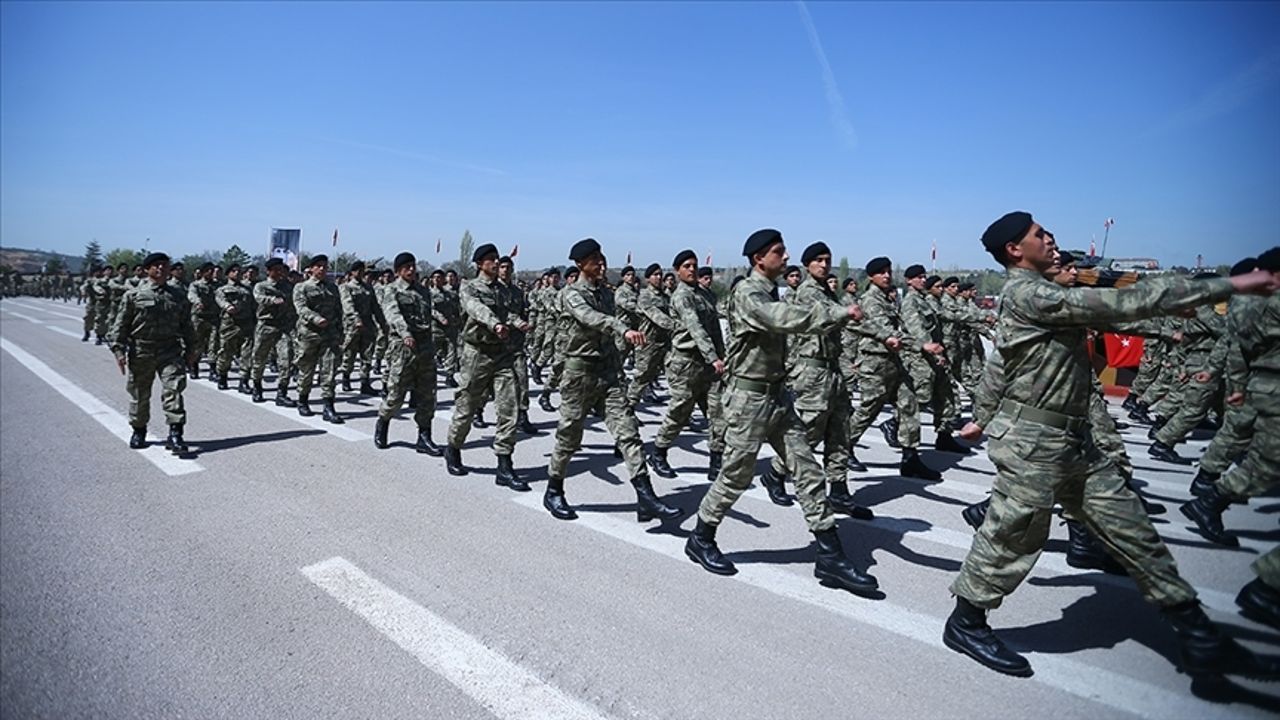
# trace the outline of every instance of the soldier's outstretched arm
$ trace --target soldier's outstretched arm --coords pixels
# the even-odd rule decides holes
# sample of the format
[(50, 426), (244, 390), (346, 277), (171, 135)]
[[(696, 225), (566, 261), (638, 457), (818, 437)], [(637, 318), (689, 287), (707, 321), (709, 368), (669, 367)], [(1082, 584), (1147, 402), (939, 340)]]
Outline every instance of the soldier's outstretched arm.
[(651, 300), (647, 301), (642, 296), (639, 306), (640, 312), (657, 326), (669, 331), (675, 330), (677, 327), (676, 320), (670, 315), (659, 305), (655, 302)]
[(804, 305), (775, 302), (764, 292), (751, 291), (738, 294), (735, 298), (735, 315), (749, 327), (758, 331), (803, 334), (823, 334), (849, 321), (850, 307), (826, 303), (816, 303)]
[(1059, 326), (1109, 326), (1113, 322), (1135, 320), (1175, 312), (1202, 304), (1226, 299), (1236, 292), (1231, 280), (1225, 278), (1196, 280), (1182, 277), (1150, 278), (1125, 289), (1065, 288), (1049, 282), (1040, 282), (1007, 292), (1004, 300), (1008, 309), (1034, 322)]
[(485, 327), (495, 329), (497, 325), (502, 324), (500, 320), (492, 311), (478, 296), (472, 283), (468, 282), (462, 285), (460, 295), (461, 305), (468, 316)]
[(562, 310), (583, 324), (602, 332), (610, 332), (623, 338), (630, 329), (626, 324), (616, 317), (601, 312), (592, 307), (580, 292), (572, 292), (562, 293)]
[(712, 338), (703, 326), (697, 312), (690, 294), (680, 293), (672, 301), (672, 308), (678, 320), (687, 329), (694, 341), (700, 353), (708, 364), (712, 364), (721, 359)]

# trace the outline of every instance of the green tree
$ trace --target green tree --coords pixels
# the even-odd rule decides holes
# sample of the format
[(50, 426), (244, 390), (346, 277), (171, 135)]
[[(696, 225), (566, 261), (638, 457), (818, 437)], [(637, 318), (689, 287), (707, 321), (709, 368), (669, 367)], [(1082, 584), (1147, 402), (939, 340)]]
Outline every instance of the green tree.
[(331, 271), (338, 273), (346, 273), (352, 265), (361, 258), (356, 253), (346, 252), (342, 252), (331, 259)]
[(842, 285), (850, 276), (850, 270), (848, 258), (843, 256), (840, 259), (838, 267), (837, 275)]
[(97, 240), (93, 239), (86, 245), (84, 257), (84, 268), (86, 271), (95, 265), (101, 265), (103, 261), (101, 247)]
[(60, 256), (54, 255), (49, 257), (44, 266), (44, 270), (46, 273), (53, 274), (60, 273), (66, 270), (66, 265)]
[(474, 249), (474, 241), (469, 229), (464, 231), (460, 244), (460, 248), (459, 265), (464, 268), (469, 266), (471, 262)]
[(226, 250), (221, 259), (221, 264), (225, 267), (234, 263), (241, 265), (248, 263), (251, 259), (250, 255), (237, 245), (234, 244)]
[(122, 263), (126, 264), (131, 267), (140, 264), (144, 256), (141, 251), (137, 250), (122, 248), (116, 248), (107, 253), (104, 259), (104, 263), (113, 267), (117, 267)]

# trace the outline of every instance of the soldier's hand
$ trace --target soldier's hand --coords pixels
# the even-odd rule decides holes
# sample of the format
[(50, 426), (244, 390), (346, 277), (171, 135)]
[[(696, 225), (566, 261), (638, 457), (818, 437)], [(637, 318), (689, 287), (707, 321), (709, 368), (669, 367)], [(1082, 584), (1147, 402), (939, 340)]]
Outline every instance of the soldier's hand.
[(1227, 396), (1225, 400), (1226, 404), (1234, 406), (1239, 406), (1243, 405), (1245, 397), (1244, 392), (1234, 392)]
[(523, 332), (528, 332), (533, 324), (525, 322), (521, 322), (516, 324), (517, 329)]
[(1212, 381), (1213, 377), (1211, 373), (1207, 371), (1201, 371), (1194, 374), (1192, 377), (1194, 381), (1200, 384), (1206, 384)]
[(629, 330), (624, 333), (624, 339), (631, 344), (638, 347), (646, 344), (647, 340), (643, 332), (636, 330)]
[(722, 375), (725, 369), (724, 360), (718, 359), (712, 363), (713, 369), (717, 375)]
[(1176, 343), (1182, 342), (1183, 338), (1183, 334), (1181, 330), (1178, 330), (1173, 333), (1172, 337), (1172, 341)]
[(899, 350), (901, 346), (901, 342), (900, 338), (896, 337), (890, 337), (884, 340), (884, 344), (890, 349), (895, 351)]
[(328, 321), (326, 318), (320, 317), (314, 323), (315, 326), (319, 328), (324, 328), (328, 326)]
[(284, 303), (285, 299), (282, 297), (278, 297), (273, 300), (274, 304), (279, 305)]
[(941, 355), (944, 350), (943, 346), (939, 343), (934, 342), (931, 342), (923, 344), (922, 349), (926, 352), (936, 355)]
[(122, 356), (117, 356), (116, 359), (117, 365), (122, 375), (126, 374), (126, 358)]
[(448, 320), (446, 319), (442, 319), (439, 321), (442, 326), (448, 326), (449, 324)]
[(864, 316), (860, 306), (855, 303), (849, 306), (848, 307), (847, 316), (856, 322), (860, 322)]
[(403, 338), (403, 343), (407, 348), (412, 349), (416, 349), (416, 342), (412, 336), (407, 336)]
[(958, 432), (958, 436), (967, 441), (977, 441), (981, 436), (984, 428), (969, 420)]
[(1280, 282), (1274, 273), (1264, 270), (1254, 270), (1254, 271), (1233, 277), (1229, 279), (1237, 293), (1266, 295), (1280, 289)]
[(500, 339), (505, 340), (509, 337), (509, 329), (508, 325), (501, 323), (494, 326), (494, 332)]
[(233, 305), (229, 305), (225, 314), (232, 315), (236, 314), (237, 310), (237, 306)]

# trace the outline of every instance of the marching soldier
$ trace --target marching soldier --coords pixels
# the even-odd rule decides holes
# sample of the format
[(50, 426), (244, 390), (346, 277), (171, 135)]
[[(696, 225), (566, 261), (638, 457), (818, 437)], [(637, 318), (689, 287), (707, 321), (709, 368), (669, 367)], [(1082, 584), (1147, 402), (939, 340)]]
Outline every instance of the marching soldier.
[(514, 313), (514, 319), (510, 326), (508, 342), (516, 356), (514, 366), (516, 376), (517, 418), (516, 424), (517, 430), (528, 435), (535, 435), (539, 432), (529, 419), (529, 375), (527, 349), (528, 339), (533, 325), (531, 305), (525, 290), (514, 281), (514, 260), (508, 256), (503, 256), (498, 263), (498, 278), (502, 288), (509, 296), (507, 303)]
[[(189, 372), (192, 379), (199, 379), (199, 361), (209, 347), (211, 336), (219, 321), (220, 309), (216, 300), (216, 288), (212, 281), (215, 264), (206, 262), (196, 270), (196, 278), (189, 286), (186, 293), (191, 309), (191, 318), (195, 339), (194, 352), (197, 358), (191, 363)], [(216, 373), (216, 358), (211, 356), (209, 360), (211, 373)]]
[(346, 421), (337, 413), (334, 403), (336, 392), (336, 374), (342, 317), (341, 303), (337, 286), (327, 278), (328, 258), (323, 254), (312, 257), (308, 270), (308, 278), (293, 288), (293, 302), (297, 316), (296, 333), (297, 345), (296, 364), (299, 374), (299, 397), (297, 403), (299, 415), (306, 417), (315, 414), (309, 405), (310, 392), (316, 377), (317, 365), (319, 369), (323, 410), (322, 419), (333, 424), (341, 424)]
[(343, 313), (342, 378), (343, 391), (351, 392), (351, 377), (357, 357), (361, 362), (361, 382), (359, 390), (362, 395), (374, 395), (375, 391), (372, 384), (373, 350), (378, 328), (382, 323), (379, 306), (372, 287), (366, 280), (366, 265), (361, 261), (356, 261), (349, 269), (349, 279), (339, 287)]
[(375, 446), (380, 449), (387, 449), (390, 421), (404, 403), (406, 395), (412, 392), (416, 398), (414, 417), (417, 428), (416, 452), (440, 458), (444, 451), (432, 440), (432, 423), (436, 407), (437, 389), (436, 352), (432, 338), (433, 317), (430, 292), (418, 283), (417, 262), (413, 253), (403, 252), (396, 256), (393, 267), (397, 279), (383, 289), (381, 299), (383, 316), (387, 324), (388, 342), (385, 382), (386, 394), (379, 408), (374, 437)]
[[(229, 388), (228, 375), (233, 357), (239, 355), (252, 330), (254, 309), (251, 290), (240, 283), (241, 265), (233, 262), (225, 271), (227, 282), (215, 291), (215, 302), (222, 312), (222, 316), (219, 328), (220, 344), (216, 364), (217, 388), (225, 390)], [(243, 363), (240, 368), (240, 390), (249, 391), (251, 366)]]
[(677, 324), (670, 314), (669, 296), (662, 289), (663, 275), (660, 264), (654, 263), (647, 267), (644, 273), (646, 286), (640, 290), (637, 303), (638, 328), (645, 336), (646, 342), (636, 350), (635, 367), (636, 371), (627, 394), (627, 402), (634, 408), (642, 398), (651, 402), (658, 401), (651, 386), (661, 371), (666, 355), (671, 333)]
[(288, 268), (280, 258), (271, 258), (266, 263), (267, 278), (254, 285), (254, 294), (257, 318), (252, 365), (252, 401), (258, 403), (265, 402), (262, 381), (269, 359), (274, 349), (277, 360), (278, 373), (275, 405), (283, 407), (294, 407), (295, 403), (287, 396), (293, 361), (293, 341), (297, 318), (293, 300), (293, 288), (287, 278)]
[(959, 416), (947, 366), (952, 347), (943, 345), (943, 323), (935, 308), (939, 308), (925, 290), (926, 272), (922, 265), (916, 264), (908, 267), (904, 273), (908, 287), (899, 309), (905, 336), (910, 340), (903, 353), (906, 368), (911, 377), (919, 408), (931, 407), (936, 438), (935, 447), (938, 451), (969, 454), (969, 449), (956, 441), (951, 435), (952, 423)]
[(100, 303), (100, 292), (97, 280), (102, 272), (102, 268), (95, 265), (89, 269), (82, 287), (81, 292), (86, 301), (84, 315), (82, 342), (88, 342), (90, 334), (96, 323), (97, 319), (98, 307)]

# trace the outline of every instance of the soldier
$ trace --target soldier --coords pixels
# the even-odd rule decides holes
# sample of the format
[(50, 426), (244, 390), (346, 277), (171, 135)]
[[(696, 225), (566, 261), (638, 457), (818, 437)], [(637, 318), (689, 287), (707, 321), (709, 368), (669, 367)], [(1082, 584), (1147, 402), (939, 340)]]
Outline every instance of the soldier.
[[(385, 317), (383, 323), (378, 325), (374, 348), (374, 355), (373, 362), (374, 372), (383, 377), (383, 397), (386, 393), (385, 378), (383, 371), (383, 362), (386, 355), (388, 344), (388, 331), (385, 327)], [(387, 269), (378, 274), (378, 282), (374, 287), (374, 296), (380, 313), (383, 293), (386, 289), (395, 279), (393, 270)]]
[(187, 291), (187, 286), (184, 263), (180, 262), (176, 262), (171, 265), (168, 284), (175, 288), (185, 296)]
[(507, 304), (515, 314), (513, 321), (510, 325), (510, 335), (507, 341), (516, 356), (514, 366), (516, 377), (517, 418), (516, 429), (530, 436), (539, 433), (529, 418), (529, 376), (526, 349), (529, 333), (533, 326), (531, 307), (526, 291), (518, 284), (513, 282), (515, 272), (513, 258), (504, 255), (498, 262), (498, 278), (502, 288), (509, 296)]
[(677, 321), (672, 338), (672, 349), (667, 358), (666, 374), (671, 391), (670, 403), (654, 442), (649, 461), (655, 473), (663, 478), (675, 478), (676, 474), (669, 464), (668, 451), (678, 434), (686, 427), (696, 404), (705, 403), (710, 424), (708, 479), (714, 481), (722, 465), (725, 429), (721, 401), (725, 346), (713, 295), (694, 281), (699, 271), (695, 252), (687, 249), (674, 256), (673, 265), (680, 282), (671, 299), (671, 310)]
[(645, 269), (644, 276), (646, 286), (640, 290), (637, 303), (640, 329), (647, 341), (636, 350), (636, 373), (627, 392), (627, 403), (634, 408), (642, 398), (650, 402), (657, 402), (657, 397), (651, 386), (661, 370), (665, 359), (672, 331), (677, 324), (670, 314), (669, 296), (662, 290), (663, 275), (661, 266), (654, 262)]
[(295, 363), (299, 374), (299, 397), (297, 403), (299, 415), (306, 417), (315, 415), (309, 404), (310, 392), (319, 366), (321, 393), (323, 408), (322, 419), (333, 424), (344, 424), (344, 419), (337, 413), (334, 403), (336, 392), (336, 374), (342, 317), (341, 302), (337, 286), (327, 278), (328, 258), (322, 254), (311, 259), (306, 280), (294, 287), (292, 300), (297, 314), (296, 336), (298, 345)]
[[(542, 372), (553, 360), (552, 352), (555, 341), (559, 317), (557, 303), (560, 284), (560, 270), (552, 266), (546, 273), (546, 279), (538, 303), (539, 324), (535, 328), (537, 334), (531, 360), (533, 364), (533, 377), (536, 383), (543, 384)], [(539, 405), (549, 412), (549, 397), (545, 388), (540, 394)]]
[(88, 342), (91, 331), (96, 323), (99, 301), (99, 292), (97, 280), (102, 273), (102, 267), (95, 265), (90, 268), (82, 285), (81, 293), (86, 299), (84, 316), (82, 342)]
[(442, 281), (432, 287), (431, 298), (433, 313), (436, 323), (433, 327), (433, 334), (436, 344), (437, 359), (444, 374), (446, 387), (455, 388), (459, 387), (455, 375), (458, 371), (460, 359), (459, 350), (459, 329), (462, 323), (459, 287), (460, 283), (458, 274), (453, 270), (448, 270)]
[(110, 328), (110, 318), (112, 309), (111, 284), (115, 269), (109, 265), (105, 265), (95, 280), (93, 286), (93, 293), (95, 297), (95, 317), (94, 321), (95, 345), (103, 345)]
[(108, 289), (109, 306), (107, 324), (104, 330), (104, 336), (107, 329), (115, 327), (115, 320), (122, 303), (123, 296), (131, 286), (132, 275), (128, 263), (119, 263), (116, 267), (115, 275), (108, 276), (107, 291)]
[(781, 298), (786, 302), (790, 303), (796, 300), (795, 293), (799, 286), (802, 280), (802, 275), (800, 267), (795, 265), (790, 265), (785, 268), (783, 275), (784, 281), (786, 285), (786, 289)]
[(818, 551), (814, 574), (824, 585), (841, 588), (862, 596), (878, 596), (876, 579), (855, 567), (844, 554), (824, 487), (824, 475), (814, 456), (805, 428), (794, 410), (784, 386), (787, 333), (827, 335), (860, 314), (857, 307), (833, 303), (778, 303), (776, 279), (789, 259), (782, 236), (777, 230), (763, 229), (749, 236), (742, 251), (754, 269), (735, 289), (732, 307), (734, 333), (727, 350), (724, 404), (727, 424), (724, 463), (718, 476), (700, 503), (696, 525), (685, 546), (686, 555), (712, 573), (732, 576), (738, 570), (721, 552), (715, 540), (716, 529), (732, 506), (750, 484), (760, 446), (766, 440), (785, 461), (789, 473), (794, 479), (807, 525), (817, 540)]
[[(856, 323), (849, 323), (844, 326), (841, 335), (840, 370), (846, 387), (851, 393), (857, 386), (859, 359), (858, 350), (860, 338)], [(858, 304), (857, 281), (852, 275), (843, 282), (843, 292), (839, 297), (841, 303), (847, 306)], [(850, 469), (861, 471), (865, 471), (865, 467), (854, 457), (850, 456)]]
[(559, 389), (564, 367), (565, 352), (564, 343), (564, 334), (568, 331), (567, 326), (574, 321), (564, 310), (564, 299), (567, 289), (579, 279), (579, 268), (571, 267), (564, 272), (565, 284), (558, 288), (550, 304), (556, 319), (556, 327), (550, 352), (552, 372), (539, 398), (540, 407), (551, 414), (557, 410), (550, 402), (550, 392)]
[(255, 330), (257, 322), (257, 309), (253, 291), (255, 286), (259, 281), (259, 270), (257, 266), (250, 265), (242, 268), (240, 279), (241, 286), (246, 290), (250, 309), (247, 330), (238, 360), (241, 376), (241, 381), (237, 391), (243, 394), (251, 394), (250, 383), (245, 380), (252, 375), (253, 360), (255, 343)]
[(133, 430), (128, 446), (135, 449), (145, 448), (153, 381), (158, 377), (162, 388), (162, 404), (169, 430), (166, 448), (179, 455), (189, 452), (183, 437), (186, 414), (183, 402), (183, 392), (186, 386), (185, 365), (190, 362), (195, 342), (185, 297), (176, 289), (168, 286), (169, 257), (162, 253), (150, 253), (141, 264), (147, 281), (125, 294), (110, 335), (112, 349), (121, 373), (127, 375), (126, 388), (130, 398), (129, 422)]
[(678, 518), (680, 510), (662, 503), (654, 491), (644, 462), (638, 422), (623, 393), (624, 377), (614, 338), (620, 335), (631, 345), (644, 346), (644, 332), (629, 329), (616, 315), (611, 296), (603, 287), (605, 260), (598, 241), (589, 238), (580, 241), (571, 248), (569, 259), (575, 262), (581, 277), (561, 290), (564, 362), (561, 377), (564, 386), (555, 446), (548, 465), (548, 483), (542, 504), (554, 517), (564, 520), (576, 519), (577, 514), (564, 497), (565, 470), (569, 460), (580, 448), (585, 416), (602, 401), (605, 407), (605, 423), (625, 461), (637, 499), (637, 520)]
[(621, 270), (620, 283), (615, 292), (615, 302), (618, 312), (618, 316), (632, 328), (636, 329), (639, 325), (638, 308), (639, 295), (638, 284), (634, 267), (627, 265)]
[[(218, 388), (224, 390), (229, 388), (227, 377), (233, 357), (239, 355), (252, 330), (254, 307), (252, 303), (252, 291), (240, 282), (241, 266), (233, 262), (226, 270), (227, 283), (218, 288), (215, 294), (215, 302), (222, 312), (222, 316), (219, 328), (220, 344), (216, 368)], [(249, 391), (251, 365), (243, 363), (240, 368), (240, 388), (244, 393)]]
[[(212, 281), (215, 265), (210, 262), (204, 262), (196, 271), (196, 279), (188, 286), (186, 294), (191, 310), (191, 319), (194, 335), (194, 353), (197, 359), (190, 364), (189, 374), (192, 379), (199, 379), (199, 360), (208, 348), (213, 330), (218, 324), (220, 311), (216, 301), (216, 290)], [(214, 358), (210, 357), (210, 372), (216, 371)]]
[(375, 297), (373, 289), (366, 281), (365, 263), (356, 260), (349, 269), (349, 279), (339, 287), (343, 314), (342, 377), (343, 391), (351, 392), (351, 376), (357, 356), (361, 361), (361, 382), (359, 390), (362, 395), (372, 395), (376, 392), (372, 385), (372, 351), (378, 327), (382, 324), (379, 305)]
[(462, 383), (457, 394), (444, 452), (448, 472), (453, 475), (464, 475), (468, 472), (461, 459), (461, 449), (472, 426), (472, 420), (491, 392), (496, 399), (497, 421), (493, 446), (497, 461), (496, 484), (521, 492), (530, 491), (529, 487), (515, 470), (512, 460), (516, 439), (517, 405), (516, 353), (510, 342), (512, 329), (528, 330), (527, 326), (512, 303), (514, 298), (498, 279), (498, 249), (492, 244), (485, 243), (476, 248), (472, 257), (477, 269), (477, 277), (466, 282), (461, 288), (461, 303), (467, 317), (462, 332)]
[(935, 450), (968, 455), (970, 450), (951, 436), (952, 422), (959, 417), (948, 365), (952, 348), (943, 345), (943, 329), (940, 300), (937, 305), (925, 289), (926, 271), (921, 264), (913, 264), (904, 271), (907, 287), (900, 309), (904, 338), (910, 338), (900, 354), (912, 381), (920, 408), (931, 407), (936, 438)]
[(252, 401), (258, 404), (265, 401), (262, 382), (269, 358), (274, 348), (279, 368), (275, 404), (282, 407), (294, 407), (295, 403), (288, 396), (288, 388), (293, 361), (293, 338), (297, 317), (293, 301), (293, 289), (287, 278), (287, 267), (280, 258), (272, 258), (266, 262), (267, 278), (254, 285), (254, 293), (257, 319), (252, 366)]
[[(1195, 462), (1178, 454), (1174, 448), (1186, 438), (1207, 416), (1222, 388), (1222, 373), (1215, 374), (1211, 357), (1219, 339), (1225, 332), (1225, 319), (1211, 306), (1199, 306), (1183, 325), (1182, 346), (1184, 365), (1178, 378), (1173, 411), (1162, 425), (1153, 428), (1150, 434), (1154, 441), (1147, 451), (1150, 456), (1166, 462), (1189, 465)], [(1217, 277), (1217, 273), (1202, 273), (1195, 276), (1200, 279)]]
[(382, 290), (382, 313), (387, 324), (388, 344), (385, 382), (386, 395), (379, 407), (374, 436), (375, 447), (387, 449), (390, 421), (404, 403), (406, 395), (412, 391), (416, 399), (414, 418), (418, 430), (415, 451), (439, 458), (444, 452), (432, 439), (432, 423), (436, 407), (437, 381), (436, 354), (432, 336), (433, 317), (430, 292), (419, 284), (415, 257), (412, 253), (402, 252), (395, 257), (394, 266), (397, 279)]
[[(886, 439), (893, 438), (902, 448), (902, 459), (899, 472), (902, 476), (934, 481), (942, 479), (940, 473), (925, 465), (918, 453), (920, 434), (918, 405), (912, 380), (901, 353), (903, 346), (911, 338), (903, 330), (898, 310), (891, 297), (891, 261), (885, 257), (876, 257), (867, 263), (866, 270), (870, 283), (861, 300), (863, 319), (858, 327), (862, 335), (859, 351), (861, 366), (859, 376), (860, 398), (850, 425), (850, 455), (856, 459), (855, 447), (886, 401), (894, 401), (897, 421), (885, 429)], [(923, 341), (916, 346), (923, 347)]]
[[(982, 244), (1010, 274), (1002, 292), (999, 351), (1007, 380), (998, 412), (985, 430), (990, 437), (989, 455), (997, 469), (990, 513), (974, 537), (973, 545), (951, 589), (958, 599), (943, 633), (944, 644), (999, 672), (1022, 677), (1033, 674), (1029, 661), (1003, 644), (987, 623), (986, 614), (1016, 588), (1033, 566), (1047, 538), (1054, 501), (1083, 521), (1130, 574), (1147, 600), (1161, 607), (1181, 643), (1181, 668), (1192, 676), (1240, 672), (1255, 677), (1280, 677), (1280, 659), (1257, 657), (1220, 632), (1202, 611), (1193, 588), (1178, 575), (1175, 562), (1112, 461), (1100, 453), (1089, 439), (1088, 411), (1092, 370), (1083, 351), (1086, 327), (1166, 313), (1228, 297), (1234, 292), (1269, 292), (1279, 284), (1271, 275), (1258, 273), (1233, 280), (1192, 281), (1178, 277), (1153, 279), (1124, 290), (1059, 287), (1041, 276), (1053, 266), (1054, 252), (1043, 229), (1026, 212), (1014, 212), (994, 222), (983, 235)], [(961, 437), (977, 439), (977, 426), (967, 426)]]

